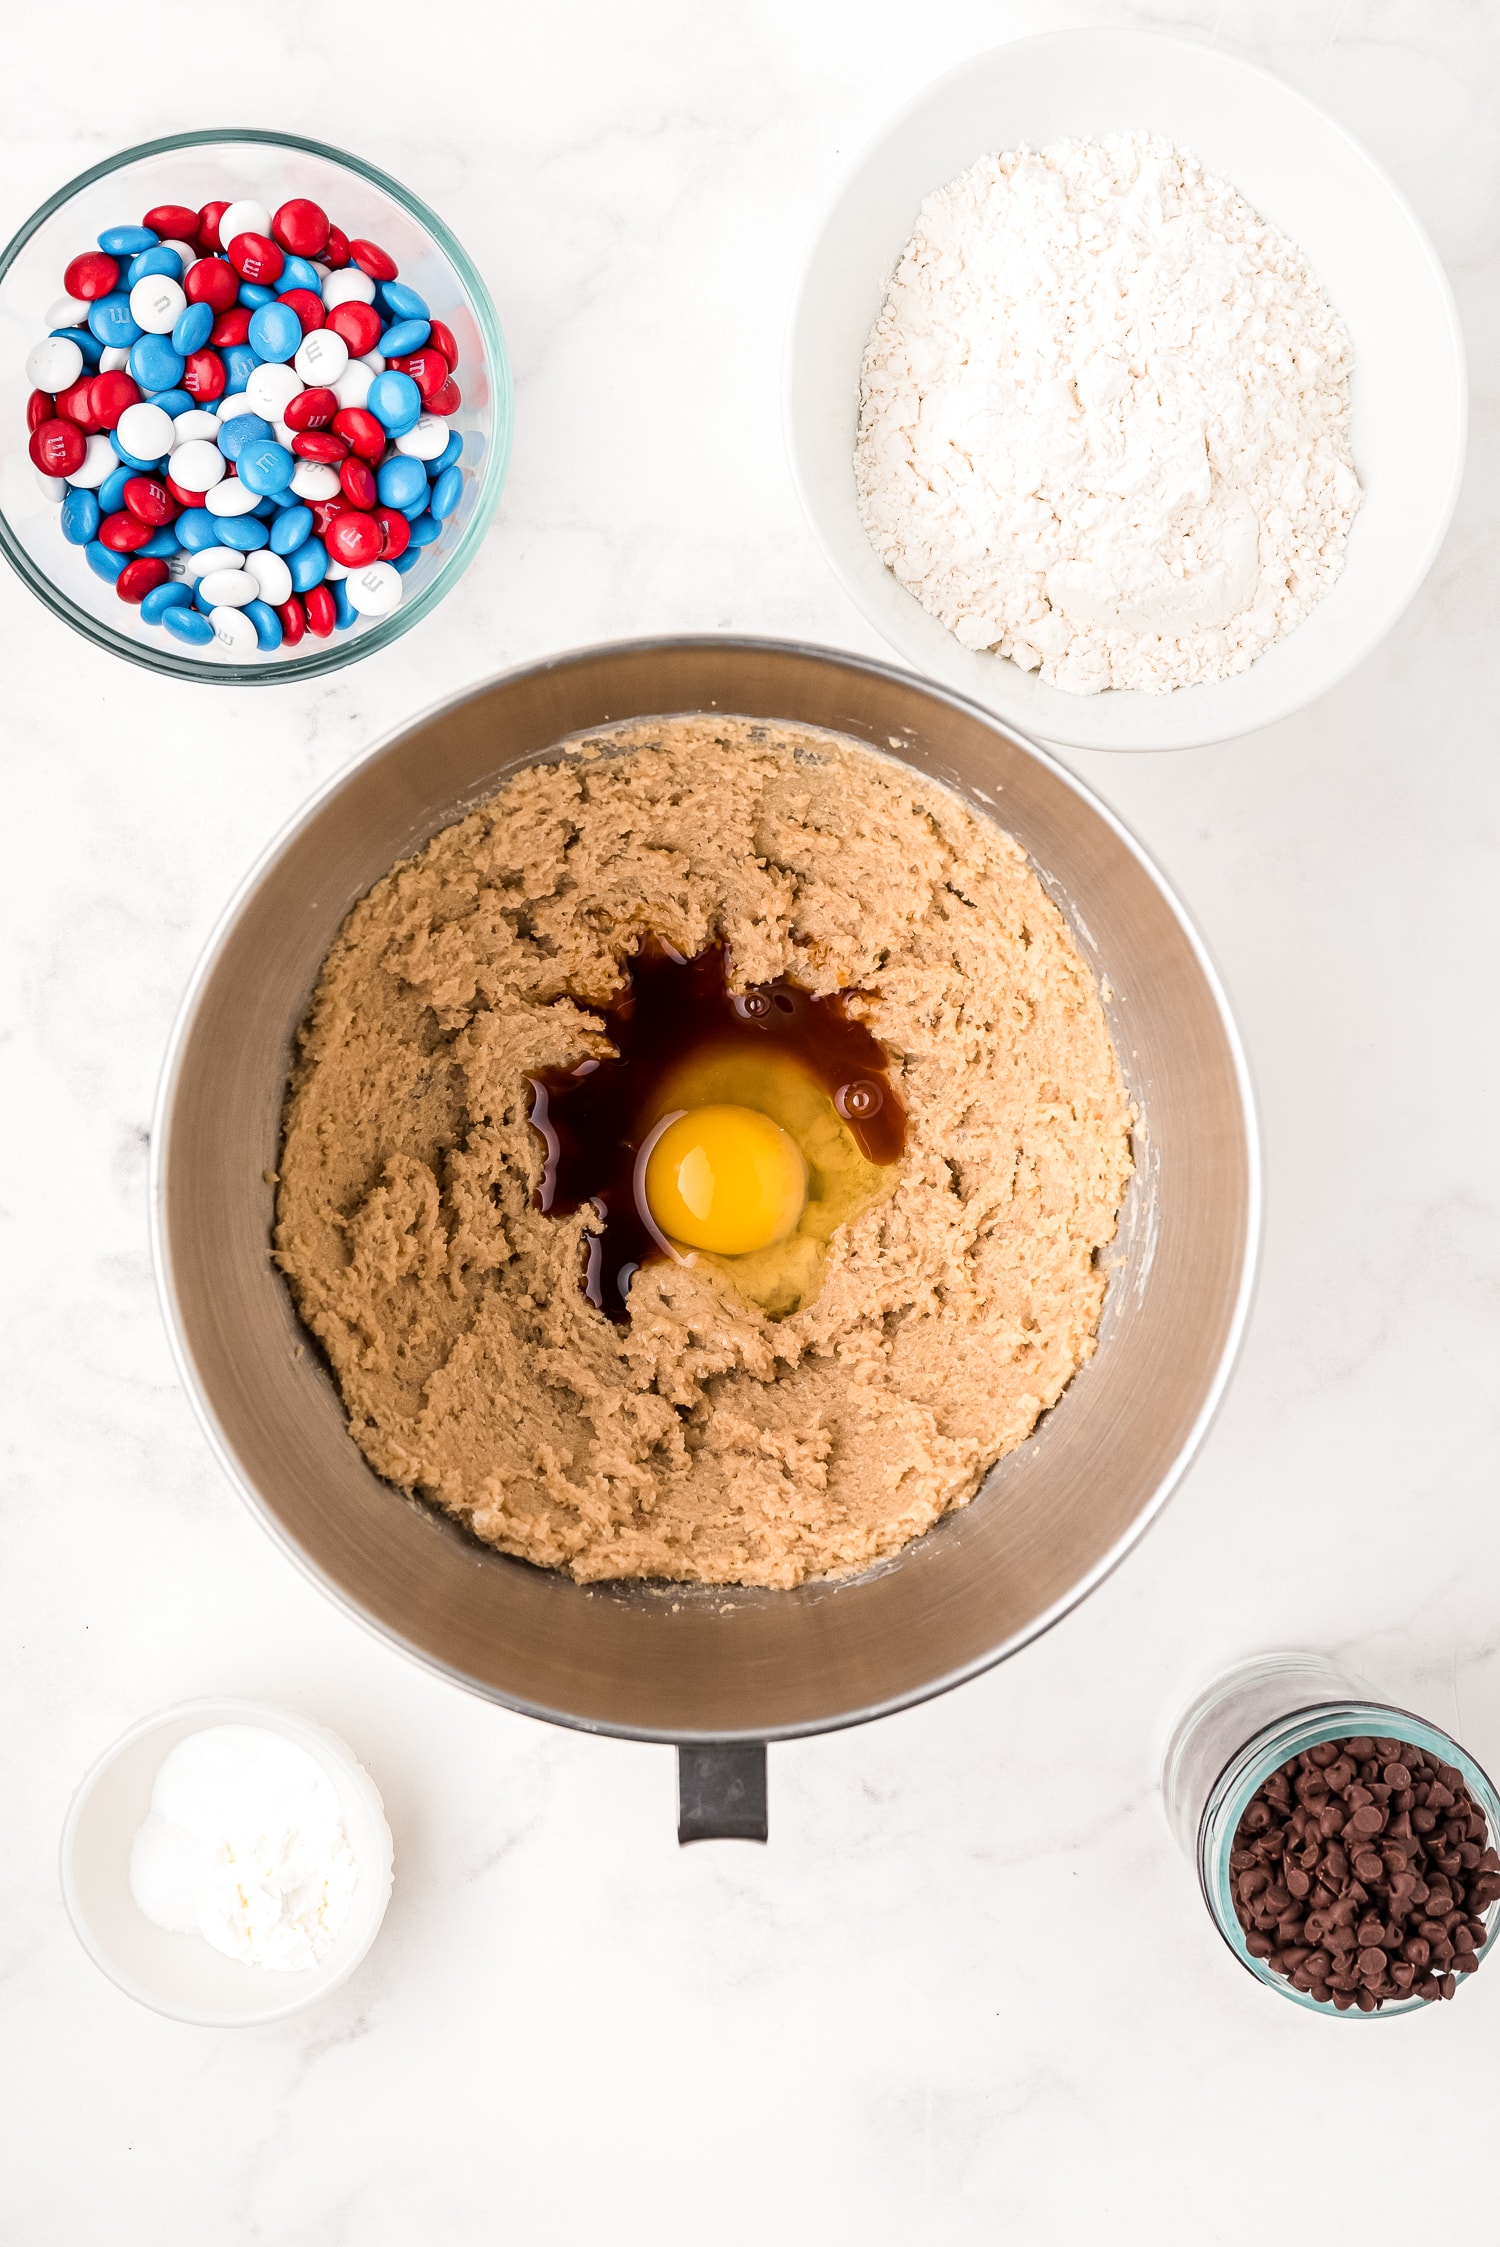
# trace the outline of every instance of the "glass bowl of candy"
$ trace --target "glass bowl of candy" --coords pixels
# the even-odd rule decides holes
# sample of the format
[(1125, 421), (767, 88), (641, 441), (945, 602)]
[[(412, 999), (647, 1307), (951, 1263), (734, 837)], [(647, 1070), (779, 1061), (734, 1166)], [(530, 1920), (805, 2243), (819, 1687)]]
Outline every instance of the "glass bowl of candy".
[(431, 611), (470, 561), (494, 514), (508, 462), (513, 390), (500, 326), (483, 280), (443, 222), (398, 183), (358, 158), (288, 134), (224, 130), (175, 136), (125, 151), (61, 188), (0, 253), (0, 481), (0, 547), (51, 611), (112, 653), (173, 676), (247, 685), (319, 675), (375, 651)]

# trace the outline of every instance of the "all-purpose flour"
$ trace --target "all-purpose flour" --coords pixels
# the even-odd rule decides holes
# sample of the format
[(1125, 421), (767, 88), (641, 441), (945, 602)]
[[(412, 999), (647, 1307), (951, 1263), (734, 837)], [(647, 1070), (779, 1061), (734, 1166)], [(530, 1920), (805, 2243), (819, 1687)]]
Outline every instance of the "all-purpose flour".
[(1138, 133), (990, 155), (925, 200), (864, 354), (855, 468), (862, 517), (875, 549), (904, 585), (970, 649), (992, 649), (1066, 690), (1167, 689), (1231, 676), (1302, 621), (1338, 576), (1360, 491), (1349, 448), (1349, 337), (1292, 242), (1262, 220), (1233, 188), (1162, 138)]

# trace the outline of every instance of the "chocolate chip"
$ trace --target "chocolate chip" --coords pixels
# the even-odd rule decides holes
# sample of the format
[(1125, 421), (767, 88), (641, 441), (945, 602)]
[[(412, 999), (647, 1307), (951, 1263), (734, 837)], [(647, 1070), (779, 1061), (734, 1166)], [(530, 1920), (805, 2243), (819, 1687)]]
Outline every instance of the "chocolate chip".
[(1486, 1950), (1484, 1915), (1500, 1898), (1500, 1858), (1460, 1772), (1406, 1743), (1358, 1738), (1320, 1744), (1274, 1771), (1247, 1808), (1229, 1855), (1233, 1900), (1250, 1953), (1317, 2003), (1367, 2011), (1414, 1994), (1429, 2002), (1453, 1995), (1457, 1977), (1475, 1971)]

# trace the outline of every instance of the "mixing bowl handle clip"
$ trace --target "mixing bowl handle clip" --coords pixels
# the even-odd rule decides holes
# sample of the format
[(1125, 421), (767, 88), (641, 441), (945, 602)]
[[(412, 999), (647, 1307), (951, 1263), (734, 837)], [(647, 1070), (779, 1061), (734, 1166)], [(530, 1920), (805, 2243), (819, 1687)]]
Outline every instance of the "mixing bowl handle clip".
[(766, 1748), (763, 1742), (730, 1742), (678, 1746), (679, 1814), (679, 1844), (722, 1837), (766, 1843), (768, 1837)]

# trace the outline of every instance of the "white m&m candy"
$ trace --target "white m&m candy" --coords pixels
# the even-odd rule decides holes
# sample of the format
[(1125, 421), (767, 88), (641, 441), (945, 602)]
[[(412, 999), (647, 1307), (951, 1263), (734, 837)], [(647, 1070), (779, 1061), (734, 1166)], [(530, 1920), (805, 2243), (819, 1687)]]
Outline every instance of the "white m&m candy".
[(121, 464), (109, 437), (103, 434), (93, 434), (88, 437), (84, 462), (64, 480), (69, 485), (80, 489), (94, 490), (104, 483)]
[(258, 645), (258, 637), (252, 620), (244, 615), (241, 606), (219, 605), (208, 612), (216, 651), (228, 655), (245, 655), (253, 653)]
[(338, 471), (330, 465), (300, 459), (291, 479), (290, 489), (297, 497), (309, 501), (328, 499), (337, 495), (341, 487)]
[(350, 573), (346, 581), (350, 605), (361, 615), (380, 617), (392, 613), (401, 602), (402, 582), (399, 574), (388, 562), (376, 561)]
[(288, 365), (278, 362), (267, 362), (256, 366), (247, 380), (244, 395), (248, 409), (270, 422), (280, 418), (287, 404), (306, 386), (302, 378)]
[(218, 227), (220, 245), (226, 254), (231, 243), (241, 235), (249, 233), (265, 236), (269, 234), (272, 215), (265, 205), (249, 198), (242, 198), (230, 203), (220, 216)]
[(131, 317), (148, 334), (169, 334), (186, 307), (186, 295), (180, 284), (164, 274), (150, 274), (137, 281), (130, 293), (129, 301)]
[(351, 265), (331, 272), (323, 284), (322, 293), (325, 308), (330, 311), (342, 303), (354, 301), (373, 304), (376, 287), (372, 279), (356, 266)]
[(222, 517), (232, 517), (253, 513), (258, 503), (258, 495), (236, 476), (227, 476), (205, 495), (205, 506), (210, 513)]
[(423, 414), (413, 428), (395, 440), (396, 452), (421, 460), (436, 459), (446, 448), (451, 435), (451, 425), (440, 416)]
[(293, 359), (293, 367), (306, 385), (316, 387), (335, 387), (349, 364), (350, 353), (344, 339), (331, 329), (312, 329), (305, 335)]
[(179, 446), (189, 441), (198, 440), (216, 441), (220, 427), (219, 420), (213, 412), (200, 409), (193, 409), (174, 417), (175, 443)]
[(260, 590), (260, 598), (273, 607), (279, 607), (291, 597), (293, 589), (290, 568), (283, 558), (266, 548), (245, 556), (243, 566), (246, 572), (255, 578)]
[(218, 484), (226, 473), (226, 461), (216, 445), (206, 440), (190, 440), (172, 452), (171, 473), (174, 482), (187, 491), (206, 492)]
[(239, 608), (260, 596), (257, 581), (245, 570), (236, 566), (204, 573), (199, 581), (201, 592), (212, 608), (223, 607)]
[(340, 378), (332, 385), (341, 409), (365, 406), (374, 377), (373, 373), (361, 360), (351, 360)]
[(83, 354), (78, 344), (69, 338), (49, 335), (36, 344), (27, 356), (25, 367), (27, 379), (34, 388), (54, 394), (65, 390), (79, 378), (83, 365)]
[(193, 551), (187, 557), (188, 574), (195, 579), (201, 579), (215, 572), (237, 571), (243, 567), (245, 557), (236, 549), (225, 547), (212, 547)]
[(163, 458), (173, 447), (175, 431), (172, 419), (160, 406), (143, 401), (128, 406), (120, 416), (117, 428), (119, 442), (135, 459), (154, 462)]

